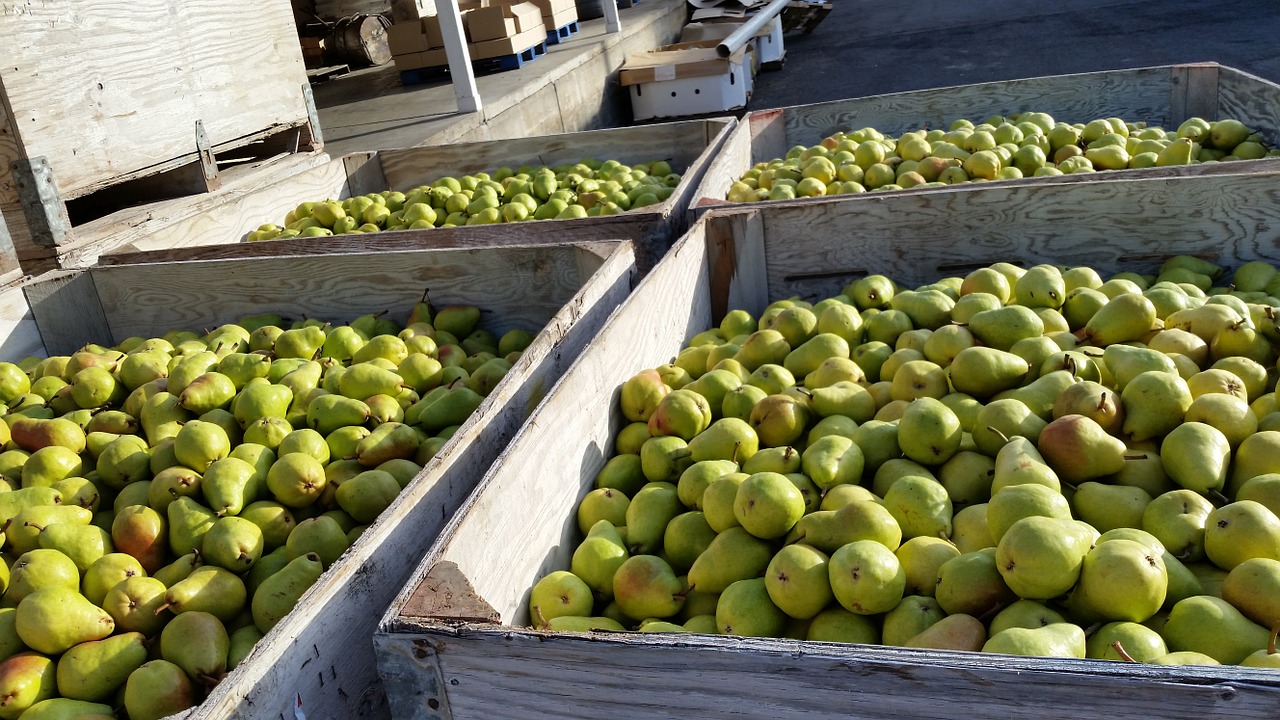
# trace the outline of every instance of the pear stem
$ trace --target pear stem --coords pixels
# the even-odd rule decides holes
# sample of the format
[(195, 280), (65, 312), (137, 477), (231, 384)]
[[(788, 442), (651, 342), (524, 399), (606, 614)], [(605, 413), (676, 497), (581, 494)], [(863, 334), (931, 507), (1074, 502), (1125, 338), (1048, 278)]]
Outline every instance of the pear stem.
[(1210, 489), (1208, 493), (1212, 499), (1220, 505), (1226, 505), (1232, 502), (1230, 498), (1229, 498), (1220, 491), (1215, 489)]
[(1127, 454), (1123, 455), (1123, 459), (1127, 461), (1131, 461), (1144, 460), (1148, 457), (1144, 454)]
[(538, 622), (537, 627), (544, 630), (549, 628), (549, 622), (545, 617), (540, 607), (540, 606), (535, 605), (533, 610)]
[(1277, 625), (1272, 631), (1269, 640), (1267, 650), (1268, 654), (1273, 655), (1277, 653), (1277, 639), (1280, 634), (1280, 625)]
[(172, 605), (167, 602), (156, 608), (153, 614), (158, 616), (162, 612), (167, 609)]
[(1010, 442), (1010, 438), (1004, 433), (996, 427), (988, 425), (987, 430), (993, 433), (998, 437), (1006, 444)]
[(1111, 646), (1124, 661), (1131, 662), (1137, 662), (1124, 648), (1121, 642), (1117, 640), (1111, 643)]

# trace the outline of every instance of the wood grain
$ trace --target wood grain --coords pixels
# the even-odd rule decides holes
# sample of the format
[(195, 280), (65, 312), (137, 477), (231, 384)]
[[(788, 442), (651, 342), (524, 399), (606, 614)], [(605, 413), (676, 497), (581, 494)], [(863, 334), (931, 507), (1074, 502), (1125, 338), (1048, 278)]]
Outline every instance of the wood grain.
[(797, 641), (693, 635), (555, 634), (464, 627), (455, 631), (405, 636), (422, 658), (406, 657), (420, 666), (436, 662), (441, 670), (437, 697), (448, 709), (433, 713), (423, 692), (413, 710), (396, 716), (408, 720), (513, 717), (602, 718), (764, 718), (801, 717), (822, 720), (903, 720), (969, 718), (980, 720), (1027, 717), (1075, 720), (1162, 718), (1169, 720), (1273, 717), (1280, 694), (1280, 678), (1268, 670), (1234, 667), (1163, 667), (1099, 661), (1060, 660)]
[(1280, 144), (1280, 88), (1274, 83), (1233, 68), (1221, 67), (1218, 73), (1218, 118), (1235, 118), (1246, 124), (1250, 129), (1261, 134), (1269, 146)]
[[(7, 105), (20, 135), (22, 157), (47, 156), (64, 198), (79, 196), (143, 169), (195, 156), (195, 121), (201, 121), (213, 146), (223, 145), (265, 129), (307, 121), (302, 89), (307, 81), (290, 9), (284, 2), (260, 3), (244, 0), (166, 0), (147, 3), (71, 1), (59, 3), (10, 3), (0, 6), (0, 45), (8, 50), (3, 79)], [(15, 157), (0, 154), (0, 167), (6, 168)], [(13, 153), (13, 146), (0, 145), (0, 153)]]
[(31, 356), (42, 357), (47, 355), (36, 321), (22, 288), (17, 286), (10, 286), (0, 290), (0, 357), (10, 361), (16, 360)]
[(110, 341), (111, 336), (105, 310), (92, 276), (86, 273), (73, 271), (52, 271), (23, 285), (22, 290), (36, 324), (44, 348), (48, 354), (70, 354), (89, 342)]

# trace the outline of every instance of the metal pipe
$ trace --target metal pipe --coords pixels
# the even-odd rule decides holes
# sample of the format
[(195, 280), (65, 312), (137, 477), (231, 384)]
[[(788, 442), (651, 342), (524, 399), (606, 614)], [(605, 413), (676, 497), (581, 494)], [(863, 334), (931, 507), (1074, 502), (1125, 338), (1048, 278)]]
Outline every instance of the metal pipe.
[(782, 11), (790, 0), (773, 0), (754, 15), (737, 30), (722, 40), (716, 47), (718, 56), (722, 58), (728, 58), (754, 37), (759, 30)]

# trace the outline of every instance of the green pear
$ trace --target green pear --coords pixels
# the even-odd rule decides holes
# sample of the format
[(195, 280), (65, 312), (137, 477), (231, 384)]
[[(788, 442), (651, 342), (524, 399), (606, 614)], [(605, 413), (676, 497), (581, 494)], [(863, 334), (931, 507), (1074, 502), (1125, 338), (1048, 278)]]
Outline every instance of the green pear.
[(1176, 375), (1176, 365), (1168, 356), (1161, 352), (1144, 347), (1117, 344), (1106, 347), (1102, 358), (1103, 364), (1112, 377), (1113, 383), (1106, 383), (1122, 393), (1129, 383), (1138, 376), (1146, 372), (1161, 371)]
[(60, 523), (67, 523), (85, 526), (89, 525), (93, 518), (93, 513), (82, 507), (71, 505), (29, 506), (16, 514), (5, 529), (5, 537), (12, 553), (25, 553), (39, 547), (39, 537), (44, 528)]
[(394, 476), (384, 471), (374, 469), (363, 472), (342, 483), (335, 492), (335, 498), (339, 506), (359, 522), (370, 523), (395, 500), (401, 488)]
[(955, 390), (983, 400), (1001, 391), (1020, 385), (1027, 375), (1029, 368), (1027, 361), (1011, 352), (989, 347), (975, 346), (959, 351), (950, 364), (950, 378)]
[(801, 455), (801, 466), (805, 474), (809, 476), (818, 487), (826, 490), (841, 484), (858, 484), (862, 478), (865, 461), (861, 450), (850, 438), (835, 435), (822, 438), (812, 443)]
[(248, 505), (237, 516), (257, 524), (262, 533), (264, 553), (284, 545), (288, 536), (296, 525), (295, 519), (289, 510), (275, 501), (257, 501)]
[(981, 621), (967, 614), (953, 614), (942, 618), (902, 644), (907, 647), (947, 650), (980, 651), (987, 638), (987, 632)]
[(612, 597), (612, 580), (617, 569), (629, 556), (624, 543), (612, 524), (605, 520), (600, 519), (574, 551), (571, 562), (571, 572), (582, 579), (591, 589), (602, 597)]
[(626, 522), (628, 547), (631, 553), (639, 555), (650, 554), (660, 549), (668, 523), (685, 509), (679, 501), (677, 487), (667, 482), (654, 482), (646, 485), (632, 497), (626, 511)]
[(276, 500), (287, 507), (302, 508), (312, 504), (318, 499), (325, 488), (327, 481), (323, 465), (313, 457), (300, 453), (292, 453), (281, 457), (270, 467), (265, 484)]
[(1062, 494), (1044, 486), (1036, 484), (1024, 484), (1006, 487), (994, 494), (988, 503), (987, 516), (992, 539), (998, 544), (1005, 533), (1014, 523), (1026, 517), (1039, 516), (1071, 520), (1071, 511), (1069, 503)]
[(996, 561), (998, 570), (1010, 589), (1021, 598), (1047, 600), (1064, 594), (1072, 588), (1080, 577), (1083, 562), (1096, 534), (1079, 521), (1057, 517), (1029, 516), (1015, 521), (1002, 535), (996, 547)]
[(741, 465), (741, 471), (749, 475), (761, 472), (770, 472), (785, 474), (799, 471), (803, 469), (803, 461), (802, 454), (792, 447), (788, 446), (764, 448)]
[(1145, 510), (1152, 500), (1151, 495), (1141, 488), (1106, 484), (1098, 482), (1087, 482), (1079, 484), (1070, 502), (1075, 512), (1080, 518), (1102, 532), (1121, 527), (1140, 528)]
[(910, 459), (926, 465), (936, 465), (944, 463), (958, 451), (962, 433), (959, 418), (952, 410), (937, 399), (927, 397), (914, 400), (907, 406), (899, 422), (899, 443), (903, 453)]
[(920, 595), (932, 597), (935, 593), (939, 567), (948, 560), (959, 555), (960, 551), (950, 542), (938, 537), (916, 536), (901, 544), (894, 552), (904, 570), (907, 582), (905, 592), (909, 595)]
[(52, 659), (35, 652), (22, 652), (12, 656), (0, 663), (0, 718), (7, 720), (15, 720), (26, 710), (33, 705), (56, 696), (58, 691), (56, 681), (56, 666)]
[(804, 434), (810, 421), (810, 412), (806, 405), (790, 395), (780, 394), (772, 394), (759, 401), (753, 408), (748, 421), (756, 432), (761, 447), (779, 447), (791, 445)]
[(1000, 448), (995, 457), (989, 487), (990, 494), (1010, 486), (1024, 484), (1039, 484), (1055, 490), (1061, 491), (1061, 484), (1057, 475), (1049, 465), (1033, 443), (1024, 437), (1017, 436), (1012, 438)]
[(230, 632), (229, 636), (228, 671), (233, 670), (242, 663), (256, 645), (265, 636), (255, 625), (246, 625)]
[(1252, 620), (1264, 627), (1274, 629), (1280, 626), (1280, 560), (1268, 558), (1253, 558), (1243, 562), (1231, 569), (1222, 585), (1222, 598), (1230, 603)]
[(851, 612), (837, 605), (825, 609), (811, 620), (805, 639), (816, 641), (870, 644), (878, 644), (880, 640), (879, 623), (872, 617)]
[(248, 462), (236, 457), (227, 457), (215, 461), (208, 466), (199, 484), (199, 490), (207, 506), (220, 516), (237, 515), (248, 505), (256, 501), (262, 490), (262, 479), (257, 468)]
[(905, 573), (899, 561), (892, 551), (875, 541), (859, 540), (843, 546), (832, 554), (828, 564), (830, 584), (835, 598), (845, 609), (856, 613), (870, 615), (886, 612), (901, 601), (906, 583)]
[(110, 534), (101, 528), (93, 525), (79, 525), (68, 523), (56, 523), (47, 526), (40, 532), (39, 541), (41, 548), (57, 550), (73, 561), (80, 572), (84, 572), (97, 559), (114, 550)]
[(10, 607), (0, 608), (0, 662), (27, 649), (17, 634), (15, 625), (16, 619), (16, 607)]
[(701, 508), (709, 525), (719, 533), (733, 527), (740, 527), (734, 511), (734, 506), (738, 488), (749, 475), (745, 473), (731, 473), (721, 476), (707, 485), (702, 496)]
[(833, 598), (828, 571), (828, 555), (808, 545), (796, 544), (785, 546), (774, 555), (765, 571), (764, 584), (772, 603), (790, 617), (800, 619), (811, 619), (823, 610)]
[(61, 587), (46, 587), (35, 590), (19, 603), (15, 623), (18, 635), (29, 648), (48, 654), (60, 653), (82, 642), (101, 639), (110, 635), (114, 628), (114, 622), (109, 614), (91, 603), (76, 591)]
[(9, 568), (9, 580), (5, 598), (15, 604), (38, 589), (46, 587), (61, 587), (75, 591), (80, 589), (80, 570), (72, 559), (58, 550), (38, 548), (27, 552), (17, 558)]
[(1021, 305), (1009, 305), (1001, 308), (979, 312), (969, 319), (968, 326), (973, 335), (986, 346), (1007, 351), (1019, 340), (1030, 337), (1036, 337), (1044, 334), (1044, 324), (1040, 317), (1029, 307)]
[(1240, 500), (1212, 510), (1205, 519), (1204, 545), (1205, 555), (1214, 565), (1228, 571), (1252, 558), (1265, 558), (1280, 561), (1280, 519), (1266, 507), (1254, 501)]
[(110, 699), (119, 688), (123, 687), (130, 674), (144, 663), (148, 657), (146, 637), (140, 632), (127, 632), (100, 640), (81, 643), (70, 649), (58, 659), (56, 674), (59, 694), (66, 698), (92, 702)]
[(1086, 416), (1098, 424), (1106, 433), (1115, 435), (1119, 433), (1124, 420), (1123, 408), (1118, 394), (1099, 383), (1086, 380), (1074, 383), (1061, 392), (1055, 400), (1052, 407), (1053, 419), (1073, 414)]
[(82, 458), (74, 451), (66, 447), (54, 445), (41, 448), (31, 453), (22, 465), (21, 472), (22, 488), (47, 487), (64, 478), (83, 475), (85, 470)]
[(126, 632), (137, 632), (147, 636), (153, 636), (160, 631), (171, 617), (158, 611), (165, 602), (166, 587), (163, 582), (153, 577), (135, 576), (124, 579), (117, 583), (108, 590), (102, 601), (102, 606), (115, 621), (116, 629)]
[(715, 421), (711, 425), (688, 442), (688, 449), (694, 463), (706, 460), (728, 460), (742, 465), (758, 451), (759, 443), (755, 430), (746, 422), (740, 418), (727, 417)]
[(991, 620), (988, 629), (990, 636), (1013, 627), (1036, 628), (1067, 621), (1062, 615), (1038, 600), (1018, 599), (1000, 610)]
[(625, 511), (630, 501), (628, 497), (620, 491), (610, 488), (596, 488), (588, 493), (579, 504), (577, 511), (577, 516), (579, 529), (585, 534), (601, 520), (606, 520), (616, 526), (625, 526)]
[(662, 546), (665, 557), (675, 572), (686, 573), (696, 559), (716, 537), (717, 533), (707, 524), (703, 513), (698, 511), (689, 511), (681, 514), (672, 519), (667, 525)]
[(946, 616), (933, 598), (924, 596), (905, 596), (900, 603), (886, 613), (882, 625), (882, 643), (886, 645), (905, 646), (907, 642)]
[(591, 590), (584, 581), (571, 572), (563, 571), (554, 571), (540, 579), (533, 587), (530, 597), (530, 613), (534, 627), (544, 627), (551, 619), (564, 616), (590, 616), (593, 604)]
[(94, 562), (84, 574), (81, 584), (81, 592), (88, 601), (94, 604), (102, 603), (108, 590), (126, 579), (145, 576), (145, 570), (138, 560), (123, 553), (110, 553)]
[(212, 614), (224, 622), (230, 622), (242, 609), (248, 596), (243, 581), (235, 574), (217, 565), (205, 565), (193, 570), (189, 576), (175, 583), (167, 589), (164, 608), (178, 614), (189, 612), (204, 612)]
[(1177, 652), (1195, 652), (1204, 654), (1223, 664), (1239, 664), (1250, 654), (1267, 646), (1271, 632), (1253, 622), (1228, 602), (1220, 598), (1207, 595), (1185, 598), (1173, 606), (1161, 632), (1170, 650)]
[(196, 705), (197, 696), (189, 678), (182, 668), (166, 660), (156, 659), (145, 663), (130, 675), (125, 685), (124, 698), (124, 707), (131, 720), (156, 720), (179, 713)]
[(311, 553), (317, 554), (326, 568), (333, 564), (351, 545), (344, 529), (333, 516), (322, 515), (299, 522), (289, 536), (285, 544), (287, 555), (292, 559)]
[(794, 349), (784, 359), (782, 365), (796, 377), (803, 377), (817, 370), (825, 360), (831, 357), (848, 357), (850, 350), (849, 344), (844, 337), (834, 333), (821, 332)]
[(203, 476), (192, 469), (179, 465), (175, 465), (163, 469), (154, 476), (148, 488), (148, 504), (154, 509), (161, 512), (167, 511), (167, 505), (180, 496), (194, 496), (200, 493), (202, 488)]
[(320, 557), (314, 553), (307, 553), (294, 558), (283, 568), (262, 581), (252, 596), (251, 607), (255, 626), (265, 634), (296, 606), (299, 599), (319, 578), (323, 570), (323, 566)]
[(1010, 437), (1023, 436), (1035, 444), (1047, 422), (1034, 414), (1026, 404), (1016, 399), (1005, 398), (989, 401), (979, 412), (975, 420), (971, 435), (977, 450), (992, 457), (996, 455)]
[[(703, 498), (706, 488), (719, 477), (739, 470), (737, 464), (730, 460), (703, 460), (692, 465), (682, 473), (677, 484), (677, 494), (680, 501), (685, 507), (701, 510)], [(621, 499), (616, 504), (630, 503), (625, 496), (616, 493)], [(579, 515), (581, 521), (582, 507), (587, 501), (585, 497), (583, 502), (579, 507)], [(625, 524), (625, 515), (622, 521), (616, 524)]]
[(191, 611), (179, 614), (165, 626), (160, 636), (160, 653), (163, 659), (178, 665), (192, 678), (211, 686), (221, 679), (225, 672), (227, 655), (229, 648), (229, 638), (223, 622), (209, 612)]
[(1111, 298), (1108, 303), (1093, 314), (1084, 328), (1083, 339), (1089, 344), (1102, 347), (1141, 339), (1151, 328), (1156, 319), (1156, 308), (1148, 298), (1139, 294), (1121, 294)]
[(1143, 512), (1142, 529), (1157, 538), (1170, 553), (1184, 562), (1194, 562), (1205, 558), (1204, 537), (1209, 515), (1214, 509), (1213, 505), (1201, 495), (1191, 490), (1181, 489), (1167, 492), (1154, 498)]
[(1005, 583), (997, 567), (994, 547), (988, 549), (964, 553), (941, 564), (934, 596), (947, 614), (963, 613), (980, 617), (1015, 600), (1016, 596)]
[(1202, 494), (1221, 489), (1225, 486), (1231, 457), (1231, 448), (1227, 437), (1217, 428), (1204, 423), (1190, 421), (1181, 423), (1168, 432), (1161, 444), (1160, 455), (1165, 471), (1179, 486)]
[(686, 387), (669, 393), (662, 398), (648, 420), (650, 434), (655, 437), (674, 435), (683, 439), (687, 442), (710, 426), (712, 419), (712, 409), (707, 399)]
[(1166, 434), (1182, 423), (1183, 418), (1192, 401), (1186, 382), (1178, 375), (1160, 371), (1147, 371), (1139, 374), (1122, 389), (1121, 398), (1125, 411), (1124, 432), (1134, 440), (1139, 441)]
[(169, 545), (174, 555), (181, 556), (201, 547), (204, 536), (218, 518), (213, 511), (203, 506), (194, 499), (187, 497), (179, 497), (167, 507)]
[(202, 539), (201, 550), (202, 557), (213, 565), (221, 567), (234, 573), (242, 573), (248, 570), (261, 556), (264, 546), (263, 534), (259, 526), (249, 520), (233, 516), (226, 516), (216, 520)]
[(1121, 661), (1150, 662), (1157, 658), (1168, 654), (1168, 649), (1163, 638), (1155, 631), (1139, 623), (1119, 621), (1105, 624), (1090, 635), (1086, 643), (1086, 654), (1087, 658)]
[(1231, 475), (1228, 485), (1228, 492), (1237, 491), (1245, 483), (1255, 477), (1271, 473), (1280, 472), (1280, 464), (1277, 460), (1280, 449), (1280, 431), (1259, 431), (1243, 441), (1235, 451)]
[(717, 630), (722, 634), (758, 637), (780, 637), (786, 629), (787, 615), (773, 603), (766, 587), (766, 581), (760, 577), (735, 581), (721, 593), (715, 613)]
[(1099, 544), (1086, 555), (1072, 603), (1089, 614), (1113, 621), (1143, 622), (1156, 613), (1165, 602), (1168, 586), (1168, 575), (1161, 554), (1134, 540), (1117, 539)]
[(306, 416), (307, 426), (327, 436), (339, 428), (350, 425), (363, 425), (370, 416), (369, 406), (363, 402), (335, 394), (317, 396), (308, 404)]
[(620, 406), (625, 416), (633, 422), (647, 422), (663, 397), (671, 391), (663, 382), (656, 370), (644, 370), (624, 382), (620, 391)]
[(1084, 631), (1077, 625), (1069, 623), (1056, 623), (1038, 628), (1010, 628), (992, 635), (983, 646), (982, 652), (996, 653), (1034, 657), (1084, 658), (1086, 654), (1086, 640)]
[(773, 555), (772, 546), (739, 527), (733, 527), (720, 532), (694, 561), (689, 570), (687, 577), (690, 588), (702, 593), (720, 593), (732, 583), (738, 580), (759, 577), (766, 569)]
[[(606, 488), (618, 490), (628, 497), (636, 492), (649, 481), (644, 472), (644, 460), (640, 454), (619, 454), (608, 460), (596, 476), (594, 485), (598, 488)], [(659, 445), (680, 443), (679, 451), (685, 448), (682, 440), (678, 438), (654, 439), (655, 444), (651, 451), (650, 464), (654, 472), (668, 473), (672, 471), (675, 461), (670, 459), (665, 453), (660, 454), (657, 450), (662, 450)]]
[(988, 503), (981, 503), (961, 508), (953, 517), (953, 533), (950, 540), (962, 554), (988, 548), (994, 549), (996, 544), (989, 531), (987, 513)]
[[(741, 526), (756, 537), (767, 540), (785, 536), (805, 512), (805, 501), (800, 491), (785, 475), (769, 472), (751, 474), (738, 488), (733, 505), (735, 516)], [(628, 522), (629, 534), (632, 523)], [(632, 507), (637, 502), (633, 498)]]

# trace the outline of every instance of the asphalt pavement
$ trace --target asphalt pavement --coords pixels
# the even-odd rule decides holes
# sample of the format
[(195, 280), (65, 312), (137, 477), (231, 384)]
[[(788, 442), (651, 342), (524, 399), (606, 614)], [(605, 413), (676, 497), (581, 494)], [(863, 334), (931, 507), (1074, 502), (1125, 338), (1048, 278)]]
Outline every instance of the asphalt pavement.
[(830, 0), (835, 8), (811, 34), (786, 36), (787, 59), (783, 71), (760, 73), (749, 109), (761, 109), (894, 92), (1049, 75), (1194, 62), (1213, 61), (1280, 83), (1280, 0), (1261, 0), (1206, 2), (1202, 0), (1062, 0), (1054, 3), (1035, 0)]

